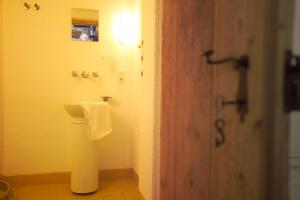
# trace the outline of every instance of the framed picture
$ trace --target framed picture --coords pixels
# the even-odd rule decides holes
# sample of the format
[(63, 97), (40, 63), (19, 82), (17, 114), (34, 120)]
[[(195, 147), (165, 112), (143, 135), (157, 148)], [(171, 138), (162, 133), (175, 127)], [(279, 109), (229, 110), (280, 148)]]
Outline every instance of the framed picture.
[(75, 8), (77, 9), (72, 9), (72, 40), (75, 41), (96, 42), (100, 41), (99, 40), (99, 12), (96, 10), (79, 9)]

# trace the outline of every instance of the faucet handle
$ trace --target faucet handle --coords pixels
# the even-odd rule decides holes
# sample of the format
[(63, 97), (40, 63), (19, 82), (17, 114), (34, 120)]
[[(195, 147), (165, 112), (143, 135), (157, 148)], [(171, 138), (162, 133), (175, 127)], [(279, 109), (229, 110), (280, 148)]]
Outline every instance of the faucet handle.
[(92, 76), (95, 78), (99, 78), (99, 74), (96, 72), (92, 72)]
[(88, 73), (85, 71), (84, 70), (81, 74), (82, 78), (89, 78), (89, 73)]
[(72, 77), (78, 77), (78, 72), (76, 71), (72, 71)]

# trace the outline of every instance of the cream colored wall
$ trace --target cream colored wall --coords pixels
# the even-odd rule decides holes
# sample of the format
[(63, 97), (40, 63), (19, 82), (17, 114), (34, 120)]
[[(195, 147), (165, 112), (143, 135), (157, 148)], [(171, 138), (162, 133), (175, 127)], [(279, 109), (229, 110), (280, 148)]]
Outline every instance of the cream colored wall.
[(96, 20), (98, 20), (99, 16), (98, 10), (94, 10), (78, 9), (73, 9), (72, 12), (72, 18), (79, 19)]
[[(135, 99), (137, 108), (136, 111), (135, 129), (134, 133), (133, 148), (133, 157), (134, 155), (133, 164), (133, 168), (137, 174), (139, 174), (139, 170), (140, 144), (140, 126), (139, 128), (140, 120), (140, 102), (141, 96), (140, 92), (141, 80), (141, 64), (142, 66), (141, 59), (141, 48), (136, 48), (135, 53), (135, 73), (136, 75), (134, 87), (135, 89)], [(142, 43), (140, 41), (142, 40), (141, 33), (141, 0), (135, 0), (135, 14), (137, 17), (137, 28), (138, 32), (137, 39), (138, 43)]]
[[(133, 168), (133, 134), (135, 130), (136, 109), (132, 93), (135, 75), (134, 60), (134, 48), (119, 45), (113, 40), (112, 25), (114, 16), (118, 14), (120, 10), (125, 8), (132, 9), (134, 4), (132, 0), (87, 0), (83, 1), (71, 0), (58, 1), (44, 0), (37, 1), (41, 6), (41, 11), (24, 11), (23, 2), (18, 0), (4, 0), (4, 113), (5, 117), (4, 124), (5, 137), (4, 146), (4, 175), (34, 174), (39, 173), (69, 171), (70, 165), (70, 141), (72, 132), (70, 132), (71, 120), (64, 110), (62, 104), (82, 100), (99, 100), (101, 95), (112, 95), (111, 108), (114, 132), (99, 142), (99, 168), (103, 169), (124, 168)], [(100, 43), (75, 42), (71, 40), (71, 8), (99, 9), (100, 15)], [(74, 79), (71, 75), (72, 70), (98, 71), (102, 79), (90, 80)], [(118, 80), (118, 71), (121, 69), (125, 71), (125, 80), (122, 84)], [(141, 180), (145, 179), (141, 175)]]
[[(134, 140), (134, 168), (139, 175), (140, 185), (139, 183), (139, 188), (146, 200), (150, 200), (154, 199), (156, 194), (154, 177), (159, 175), (157, 173), (159, 169), (158, 163), (155, 163), (155, 159), (159, 159), (159, 152), (157, 147), (159, 142), (159, 131), (160, 109), (160, 73), (159, 69), (160, 63), (160, 44), (161, 44), (159, 32), (160, 25), (158, 4), (159, 0), (136, 0), (136, 12), (140, 19), (139, 23), (140, 33), (138, 41), (144, 41), (142, 48), (136, 51), (136, 66), (137, 82), (136, 87), (138, 96), (137, 97), (138, 112), (137, 119), (138, 125), (137, 123)], [(141, 57), (142, 55), (145, 61), (141, 62)], [(143, 76), (139, 75), (143, 71)]]
[(2, 24), (3, 26), (2, 19), (3, 9), (2, 4), (3, 6), (3, 0), (0, 0), (0, 175), (2, 174), (3, 162), (3, 64), (2, 66), (3, 62), (2, 54), (3, 56), (2, 47), (3, 42), (2, 39), (3, 33)]
[(140, 183), (139, 188), (146, 200), (151, 200), (153, 197), (153, 162), (154, 150), (153, 150), (155, 119), (156, 115), (154, 115), (156, 88), (155, 86), (156, 82), (155, 75), (156, 77), (156, 39), (155, 35), (156, 25), (156, 1), (142, 0), (142, 38), (144, 42), (144, 45), (142, 49), (142, 55), (144, 56), (144, 60), (141, 66), (141, 71), (142, 69), (144, 75), (141, 79), (140, 91), (141, 95), (140, 104), (140, 122), (139, 129), (140, 133), (139, 138), (139, 169)]

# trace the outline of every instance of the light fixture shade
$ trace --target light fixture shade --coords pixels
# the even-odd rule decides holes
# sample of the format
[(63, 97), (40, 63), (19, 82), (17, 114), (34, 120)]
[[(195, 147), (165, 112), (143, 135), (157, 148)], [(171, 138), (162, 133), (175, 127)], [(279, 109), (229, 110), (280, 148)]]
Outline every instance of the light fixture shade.
[(124, 11), (120, 11), (120, 16), (119, 41), (120, 44), (129, 44), (134, 43), (137, 39), (136, 24), (136, 20), (134, 16), (134, 15), (129, 12)]

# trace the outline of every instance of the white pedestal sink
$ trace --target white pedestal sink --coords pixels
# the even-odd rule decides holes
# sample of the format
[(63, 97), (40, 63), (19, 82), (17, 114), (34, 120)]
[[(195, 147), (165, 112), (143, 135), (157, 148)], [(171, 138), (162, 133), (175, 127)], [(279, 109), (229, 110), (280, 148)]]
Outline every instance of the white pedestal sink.
[(65, 104), (64, 107), (67, 113), (71, 116), (73, 121), (72, 124), (72, 153), (71, 176), (71, 192), (78, 194), (86, 194), (96, 192), (98, 189), (98, 167), (96, 146), (96, 142), (88, 140), (87, 134), (88, 128), (87, 124), (84, 118), (84, 114), (80, 105), (78, 104)]

